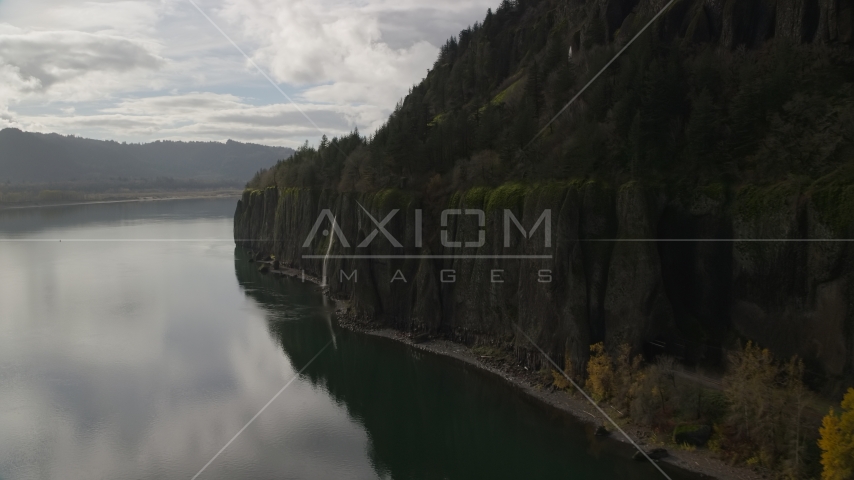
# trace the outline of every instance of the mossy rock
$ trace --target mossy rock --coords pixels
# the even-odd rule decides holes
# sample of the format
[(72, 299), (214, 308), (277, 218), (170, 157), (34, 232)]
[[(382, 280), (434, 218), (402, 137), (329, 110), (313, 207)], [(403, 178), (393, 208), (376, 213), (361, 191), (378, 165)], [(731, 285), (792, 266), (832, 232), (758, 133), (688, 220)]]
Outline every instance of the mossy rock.
[[(510, 94), (514, 92), (516, 88), (518, 88), (522, 81), (523, 80), (519, 79), (505, 89), (498, 93), (489, 103), (494, 106), (497, 106), (505, 102), (505, 101)], [(483, 110), (486, 106), (486, 105), (480, 109)]]
[(465, 209), (466, 208), (482, 208), (488, 195), (492, 192), (492, 189), (485, 187), (475, 187), (465, 192), (463, 199)]
[(283, 189), (282, 189), (281, 193), (282, 197), (290, 197), (293, 201), (298, 201), (300, 192), (302, 189), (298, 187), (288, 187)]
[(832, 184), (813, 187), (809, 193), (814, 207), (820, 219), (830, 227), (835, 235), (842, 237), (846, 236), (854, 223), (854, 185), (846, 185)]
[(532, 189), (532, 193), (538, 195), (540, 200), (552, 203), (557, 203), (562, 202), (566, 195), (567, 190), (571, 187), (568, 182), (550, 182), (544, 184), (538, 185)]
[(703, 446), (707, 443), (711, 436), (712, 430), (709, 425), (686, 424), (684, 425), (680, 425), (675, 428), (672, 436), (674, 443), (681, 445), (687, 444), (694, 446)]
[(463, 194), (459, 191), (456, 192), (454, 192), (450, 199), (448, 204), (448, 208), (451, 209), (459, 208), (461, 199)]
[(484, 199), (484, 206), (486, 211), (521, 208), (523, 205), (525, 197), (528, 193), (528, 188), (522, 184), (514, 183), (511, 183), (502, 185), (488, 193)]
[(371, 203), (374, 207), (382, 210), (403, 209), (408, 207), (412, 202), (412, 196), (408, 192), (404, 192), (398, 189), (385, 189), (379, 191), (374, 194)]
[(701, 186), (696, 189), (701, 193), (713, 200), (722, 202), (726, 200), (727, 192), (727, 186), (722, 183), (712, 183), (707, 185)]
[(440, 125), (445, 119), (447, 115), (445, 114), (447, 113), (440, 113), (433, 117), (433, 119), (429, 122), (428, 123), (428, 127), (432, 127)]
[(799, 194), (799, 185), (787, 182), (782, 182), (775, 185), (762, 187), (751, 185), (743, 187), (736, 195), (735, 215), (747, 219), (762, 218), (782, 212), (788, 212), (792, 210)]

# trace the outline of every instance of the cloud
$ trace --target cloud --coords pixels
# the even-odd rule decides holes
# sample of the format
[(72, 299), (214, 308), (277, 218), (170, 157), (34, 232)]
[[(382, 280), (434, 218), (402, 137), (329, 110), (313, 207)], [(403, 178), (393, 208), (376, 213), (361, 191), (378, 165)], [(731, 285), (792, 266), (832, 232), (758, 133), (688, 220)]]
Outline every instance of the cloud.
[(10, 127), (20, 127), (13, 114), (9, 111), (8, 107), (4, 105), (0, 105), (0, 129)]
[(72, 29), (82, 31), (105, 33), (124, 36), (135, 36), (146, 37), (157, 33), (156, 25), (165, 13), (163, 2), (156, 0), (141, 1), (123, 0), (119, 1), (97, 1), (75, 2), (70, 5), (66, 0), (48, 11), (51, 21), (61, 29)]
[[(0, 354), (4, 377), (0, 385), (0, 449), (3, 453), (3, 478), (115, 479), (120, 478), (191, 478), (296, 371), (268, 329), (274, 315), (234, 288), (235, 277), (216, 275), (202, 283), (187, 281), (181, 291), (165, 291), (156, 280), (163, 277), (189, 279), (185, 273), (210, 268), (212, 258), (228, 261), (234, 246), (189, 244), (155, 249), (156, 255), (128, 254), (128, 249), (113, 243), (98, 249), (103, 273), (81, 278), (80, 272), (93, 269), (84, 256), (51, 251), (37, 253), (23, 246), (3, 256), (3, 271), (21, 272), (14, 281), (4, 281), (0, 293), (0, 323), (4, 332), (41, 331), (42, 327), (26, 323), (28, 318), (75, 318), (75, 322), (57, 321), (37, 341), (5, 339)], [(373, 472), (367, 452), (370, 440), (362, 426), (307, 378), (300, 375), (278, 402), (234, 442), (202, 478), (217, 478), (217, 470), (247, 472), (244, 476), (273, 478), (274, 473), (291, 478), (316, 478), (319, 471), (329, 478), (371, 478)], [(204, 231), (215, 237), (228, 233), (227, 218), (211, 218), (191, 226), (193, 232)], [(127, 229), (148, 227), (146, 223), (124, 224), (113, 229), (102, 227), (101, 233), (125, 238)], [(37, 254), (42, 261), (57, 263), (57, 256), (62, 256), (61, 268), (30, 268)], [(208, 302), (213, 292), (231, 295), (225, 303)], [(305, 431), (313, 432), (309, 438), (337, 448), (318, 449), (316, 442), (306, 441)], [(57, 301), (56, 289), (74, 300), (65, 304)], [(196, 261), (190, 268), (175, 259)], [(148, 220), (163, 228), (160, 218)], [(237, 315), (250, 321), (231, 321)], [(270, 470), (254, 470), (260, 463)], [(323, 313), (319, 306), (308, 314)], [(128, 291), (136, 301), (128, 302)]]
[[(422, 79), (438, 54), (438, 47), (448, 36), (456, 34), (465, 24), (458, 19), (450, 24), (444, 22), (462, 10), (479, 9), (484, 2), (439, 2), (429, 5), (414, 2), (394, 3), (378, 1), (357, 5), (350, 3), (309, 0), (282, 2), (275, 0), (227, 0), (218, 15), (241, 28), (243, 35), (258, 45), (253, 57), (256, 62), (267, 67), (278, 81), (307, 87), (304, 97), (309, 100), (339, 103), (368, 103), (382, 106), (388, 111), (405, 95), (410, 87)], [(442, 38), (441, 42), (432, 43), (426, 39)], [(388, 36), (395, 46), (386, 41)]]
[(141, 42), (106, 34), (94, 34), (76, 31), (25, 31), (11, 32), (6, 28), (6, 33), (0, 34), (0, 76), (20, 93), (43, 92), (60, 83), (75, 81), (96, 73), (121, 74), (138, 69), (156, 70), (164, 61)]
[[(86, 115), (78, 115), (73, 111), (60, 114), (17, 118), (18, 126), (28, 130), (45, 132), (62, 131), (77, 128), (96, 133), (99, 138), (108, 138), (112, 134), (131, 141), (142, 141), (153, 135), (161, 139), (208, 140), (213, 139), (222, 140), (229, 139), (267, 143), (271, 145), (298, 146), (306, 139), (317, 137), (320, 133), (304, 118), (303, 113), (309, 116), (321, 130), (331, 136), (344, 135), (361, 125), (365, 125), (383, 116), (382, 109), (369, 105), (302, 104), (298, 105), (281, 103), (269, 105), (253, 105), (246, 99), (234, 95), (205, 92), (194, 92), (186, 94), (126, 99), (116, 104)], [(0, 109), (0, 123), (4, 120)]]
[(181, 95), (157, 96), (123, 100), (114, 107), (104, 109), (105, 112), (138, 115), (155, 115), (194, 114), (206, 111), (241, 108), (245, 106), (239, 97), (229, 94), (218, 94), (207, 92), (193, 93)]
[(415, 38), (438, 47), (445, 43), (450, 36), (455, 36), (461, 30), (477, 21), (482, 21), (488, 8), (495, 8), (499, 2), (490, 0), (479, 0), (457, 1), (436, 0), (429, 2), (417, 0), (399, 0), (395, 2), (371, 2), (365, 8), (378, 19), (384, 42), (394, 49), (411, 44)]
[[(146, 0), (105, 0), (74, 2), (63, 0), (2, 0), (0, 8), (0, 48), (0, 126), (130, 141), (148, 141), (156, 139), (235, 140), (267, 141), (277, 145), (299, 145), (305, 138), (315, 142), (321, 134), (291, 105), (186, 1)], [(288, 0), (196, 0), (200, 7), (285, 90), (329, 137), (357, 128), (368, 135), (384, 122), (398, 101), (426, 75), (444, 41), (483, 16), (498, 0)]]
[(317, 102), (346, 103), (363, 103), (383, 106), (387, 112), (406, 94), (409, 89), (426, 75), (425, 65), (431, 65), (439, 50), (425, 42), (419, 42), (408, 49), (405, 54), (384, 56), (384, 63), (378, 60), (372, 62), (372, 57), (381, 56), (378, 52), (360, 52), (349, 58), (352, 69), (345, 73), (336, 81), (306, 89), (302, 96), (308, 100)]

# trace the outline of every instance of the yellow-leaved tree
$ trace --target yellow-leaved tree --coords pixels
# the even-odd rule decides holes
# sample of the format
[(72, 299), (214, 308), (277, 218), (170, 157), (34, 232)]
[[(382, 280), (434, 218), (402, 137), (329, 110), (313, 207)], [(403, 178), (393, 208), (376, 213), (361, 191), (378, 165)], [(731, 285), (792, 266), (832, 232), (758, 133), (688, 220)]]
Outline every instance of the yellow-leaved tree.
[(604, 344), (600, 342), (590, 346), (591, 354), (587, 366), (588, 379), (585, 385), (593, 398), (598, 402), (609, 399), (612, 394), (613, 379), (614, 375), (612, 359), (605, 349)]
[(844, 480), (854, 478), (854, 388), (849, 388), (842, 401), (840, 415), (836, 414), (832, 408), (828, 415), (824, 417), (820, 431), (819, 446), (822, 450), (821, 463), (823, 467), (822, 478), (826, 480)]

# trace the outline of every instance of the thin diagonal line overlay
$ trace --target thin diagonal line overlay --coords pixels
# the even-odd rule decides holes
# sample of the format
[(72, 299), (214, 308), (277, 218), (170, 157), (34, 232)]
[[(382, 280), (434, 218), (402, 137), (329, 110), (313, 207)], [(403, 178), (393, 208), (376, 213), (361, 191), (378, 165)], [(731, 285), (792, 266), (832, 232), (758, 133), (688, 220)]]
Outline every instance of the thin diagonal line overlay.
[(190, 480), (194, 480), (201, 475), (232, 442), (250, 425), (283, 393), (286, 388), (291, 385), (293, 381), (299, 377), (306, 368), (325, 351), (332, 342), (330, 339), (323, 348), (296, 373), (292, 377), (246, 424), (204, 465)]
[(434, 255), (421, 255), (417, 254), (409, 255), (405, 254), (391, 255), (376, 255), (369, 254), (365, 255), (303, 255), (302, 259), (321, 259), (325, 258), (334, 259), (509, 259), (544, 259), (549, 260), (553, 259), (553, 255), (492, 255), (462, 254)]
[[(761, 238), (757, 239), (747, 238), (617, 238), (588, 239), (582, 238), (575, 241), (582, 242), (653, 242), (657, 243), (678, 242), (714, 242), (737, 243), (771, 242), (808, 243), (841, 242), (854, 242), (854, 238)], [(64, 238), (0, 238), (0, 242), (12, 243), (19, 242), (117, 242), (272, 242), (268, 239), (201, 238)], [(518, 257), (551, 258), (551, 255), (495, 255), (491, 257)], [(323, 258), (327, 255), (303, 255), (303, 258)], [(330, 258), (346, 258), (353, 257), (353, 255), (331, 255)], [(359, 257), (370, 257), (373, 255), (359, 255)], [(437, 257), (428, 255), (419, 257)]]
[(630, 40), (625, 45), (593, 78), (589, 80), (585, 86), (555, 115), (531, 140), (528, 144), (526, 144), (523, 150), (529, 147), (563, 112), (602, 74), (649, 26), (673, 4), (675, 0), (670, 0), (636, 35)]
[(514, 321), (513, 324), (517, 329), (528, 341), (532, 346), (542, 354), (544, 358), (572, 384), (606, 419), (663, 475), (666, 479), (671, 480), (671, 477), (654, 461), (647, 454), (615, 421), (570, 377), (523, 331)]
[(280, 88), (278, 84), (271, 79), (237, 44), (192, 0), (186, 0), (195, 7), (204, 18), (235, 47), (260, 74), (294, 106), (305, 119), (321, 134), (326, 134), (315, 123), (299, 106), (295, 101)]

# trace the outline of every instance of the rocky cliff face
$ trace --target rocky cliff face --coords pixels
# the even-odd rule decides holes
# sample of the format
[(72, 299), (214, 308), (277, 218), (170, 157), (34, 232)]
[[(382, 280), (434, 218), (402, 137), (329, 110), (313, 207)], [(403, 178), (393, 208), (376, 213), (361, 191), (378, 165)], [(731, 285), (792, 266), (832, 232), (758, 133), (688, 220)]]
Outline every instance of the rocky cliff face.
[[(679, 0), (667, 12), (664, 27), (669, 38), (684, 38), (693, 42), (715, 42), (730, 48), (741, 46), (754, 47), (771, 38), (785, 39), (793, 43), (851, 43), (854, 24), (854, 4), (849, 0)], [(663, 0), (602, 0), (600, 8), (611, 33), (631, 27), (636, 18), (632, 13), (636, 12), (648, 17), (661, 9), (667, 2)]]
[[(650, 339), (664, 341), (669, 351), (690, 361), (717, 362), (736, 339), (752, 339), (783, 357), (799, 354), (827, 390), (851, 379), (854, 368), (854, 244), (832, 239), (849, 238), (854, 227), (854, 188), (788, 184), (732, 190), (719, 186), (681, 190), (646, 187), (633, 182), (617, 187), (589, 181), (530, 186), (510, 184), (493, 189), (477, 188), (452, 196), (448, 209), (479, 209), (486, 213), (481, 223), (476, 215), (449, 215), (443, 228), (439, 209), (426, 207), (407, 192), (388, 190), (372, 194), (346, 194), (304, 189), (246, 191), (236, 207), (234, 231), (237, 244), (321, 278), (325, 253), (331, 252), (326, 266), (330, 293), (350, 298), (359, 315), (399, 329), (428, 332), (468, 343), (513, 344), (520, 359), (537, 368), (541, 360), (515, 328), (514, 322), (557, 360), (564, 359), (577, 373), (586, 360), (590, 344), (603, 340), (608, 347), (627, 341), (639, 352)], [(510, 220), (506, 247), (505, 209), (529, 232), (546, 210), (551, 211), (551, 246), (545, 246), (545, 220), (527, 240)], [(326, 208), (334, 216), (343, 236), (336, 235), (329, 219), (321, 220), (313, 237), (311, 232)], [(447, 231), (447, 241), (480, 242), (481, 246), (442, 247), (441, 230)], [(399, 210), (383, 226), (401, 247), (388, 240), (368, 214), (380, 223), (394, 210)], [(423, 218), (421, 235), (417, 229), (419, 211)]]
[[(683, 0), (676, 2), (667, 15), (667, 27), (675, 35), (696, 42), (715, 41), (729, 48), (740, 46), (754, 47), (771, 38), (785, 39), (793, 43), (834, 42), (851, 43), (854, 23), (854, 4), (848, 0), (707, 0), (701, 1)], [(655, 12), (666, 2), (650, 1), (641, 3), (641, 7)], [(628, 0), (616, 3), (633, 3)]]

